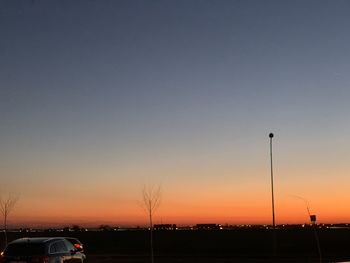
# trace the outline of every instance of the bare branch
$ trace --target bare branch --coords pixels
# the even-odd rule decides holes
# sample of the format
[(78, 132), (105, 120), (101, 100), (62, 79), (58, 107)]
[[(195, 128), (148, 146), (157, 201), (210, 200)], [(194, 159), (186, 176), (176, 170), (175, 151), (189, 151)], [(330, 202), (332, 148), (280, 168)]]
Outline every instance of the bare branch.
[(156, 211), (160, 204), (161, 196), (161, 186), (159, 185), (157, 186), (144, 186), (142, 192), (142, 202), (141, 206), (145, 209), (147, 213), (151, 213), (152, 214)]
[(15, 206), (19, 199), (19, 195), (17, 195), (9, 194), (7, 198), (6, 199), (0, 198), (0, 211), (2, 215), (7, 217), (13, 210)]
[(155, 211), (156, 211), (160, 204), (161, 196), (161, 187), (159, 184), (156, 188), (156, 186), (147, 186), (149, 187), (144, 186), (142, 192), (142, 198), (141, 205), (147, 213), (149, 218), (150, 234), (150, 241), (151, 259), (151, 263), (154, 263), (153, 239), (153, 216)]
[(7, 245), (7, 223), (9, 214), (12, 212), (16, 204), (19, 199), (19, 195), (14, 195), (10, 193), (7, 198), (0, 198), (0, 211), (3, 217), (3, 221), (5, 240), (5, 245)]

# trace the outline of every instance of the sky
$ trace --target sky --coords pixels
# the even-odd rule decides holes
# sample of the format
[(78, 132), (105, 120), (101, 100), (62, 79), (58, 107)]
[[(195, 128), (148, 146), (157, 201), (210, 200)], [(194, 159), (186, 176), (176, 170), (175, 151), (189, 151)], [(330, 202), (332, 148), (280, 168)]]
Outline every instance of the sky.
[(156, 223), (194, 224), (199, 223), (244, 224), (271, 224), (271, 203), (269, 133), (273, 131), (273, 157), (275, 188), (276, 220), (278, 224), (308, 222), (307, 203), (320, 223), (350, 222), (350, 195), (348, 189), (350, 182), (350, 125), (349, 121), (350, 103), (350, 51), (350, 2), (341, 0), (275, 1), (243, 0), (191, 0), (49, 1), (0, 0), (0, 195), (5, 199), (9, 193), (21, 196), (9, 218), (12, 225), (97, 224), (105, 223), (132, 226), (146, 224), (147, 217), (140, 204), (143, 186), (162, 185), (161, 203), (154, 216)]

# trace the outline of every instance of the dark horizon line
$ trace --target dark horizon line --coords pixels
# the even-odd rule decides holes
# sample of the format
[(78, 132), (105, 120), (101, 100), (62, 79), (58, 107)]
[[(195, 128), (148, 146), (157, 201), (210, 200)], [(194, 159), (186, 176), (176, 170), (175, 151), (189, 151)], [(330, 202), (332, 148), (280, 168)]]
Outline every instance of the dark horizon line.
[[(89, 224), (89, 226), (82, 224), (75, 224), (52, 224), (37, 226), (39, 225), (31, 224), (26, 225), (24, 224), (13, 224), (12, 226), (8, 226), (8, 231), (23, 230), (29, 229), (34, 230), (62, 230), (66, 228), (71, 229), (78, 227), (82, 229), (98, 229), (102, 227), (109, 227), (112, 229), (146, 229), (150, 226), (146, 224), (132, 225), (118, 224), (120, 225), (110, 224), (101, 224), (93, 225)], [(168, 225), (175, 226), (178, 228), (194, 228), (201, 225), (203, 226), (206, 225), (218, 226), (224, 228), (271, 228), (274, 226), (271, 224), (227, 224), (207, 223), (185, 224), (178, 224), (171, 223), (167, 224), (155, 224), (152, 226), (164, 226)], [(350, 223), (342, 222), (344, 223), (316, 223), (317, 226), (326, 227), (335, 227), (339, 226), (346, 227), (350, 227)], [(306, 223), (296, 223), (276, 224), (276, 227), (282, 227), (301, 226), (299, 227), (312, 225), (311, 221)], [(5, 230), (0, 226), (0, 231), (2, 232)]]

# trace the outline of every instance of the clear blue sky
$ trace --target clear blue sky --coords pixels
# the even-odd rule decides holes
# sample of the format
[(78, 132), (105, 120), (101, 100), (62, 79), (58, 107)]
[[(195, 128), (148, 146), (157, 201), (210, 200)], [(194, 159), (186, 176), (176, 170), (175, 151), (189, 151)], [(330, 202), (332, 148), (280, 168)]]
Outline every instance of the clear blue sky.
[[(0, 5), (0, 168), (2, 192), (12, 189), (23, 196), (17, 211), (19, 220), (30, 213), (28, 207), (41, 206), (41, 196), (46, 195), (51, 205), (56, 203), (67, 216), (72, 215), (60, 201), (60, 189), (65, 189), (66, 198), (75, 199), (84, 208), (84, 200), (96, 200), (102, 203), (113, 199), (116, 212), (108, 215), (111, 221), (126, 222), (138, 212), (122, 213), (133, 205), (143, 184), (162, 182), (164, 195), (162, 217), (177, 220), (165, 207), (174, 206), (186, 222), (195, 217), (189, 211), (207, 204), (211, 209), (217, 203), (227, 203), (227, 207), (218, 208), (216, 220), (235, 222), (257, 220), (248, 210), (257, 209), (259, 222), (269, 221), (268, 132), (276, 132), (276, 182), (281, 221), (295, 217), (283, 212), (284, 203), (295, 202), (288, 195), (300, 195), (311, 200), (327, 220), (350, 220), (350, 214), (344, 207), (333, 211), (323, 210), (327, 202), (350, 201), (346, 195), (337, 196), (350, 181), (346, 176), (350, 173), (349, 157), (350, 67), (350, 1), (209, 1), (205, 0), (99, 1), (31, 1), (1, 0)], [(87, 207), (74, 216), (92, 219)], [(199, 209), (195, 220), (205, 220), (209, 215)], [(48, 218), (55, 214), (45, 205)], [(72, 182), (81, 184), (79, 190), (74, 190)], [(225, 217), (228, 206), (233, 212)], [(252, 184), (256, 194), (249, 193)], [(247, 207), (241, 204), (247, 199)]]

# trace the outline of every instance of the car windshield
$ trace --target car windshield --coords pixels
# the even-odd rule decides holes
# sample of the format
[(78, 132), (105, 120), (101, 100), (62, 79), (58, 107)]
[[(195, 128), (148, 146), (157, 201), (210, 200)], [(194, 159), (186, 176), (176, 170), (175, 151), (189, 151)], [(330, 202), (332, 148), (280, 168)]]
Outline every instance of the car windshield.
[(45, 254), (45, 250), (44, 245), (40, 244), (28, 243), (19, 243), (15, 244), (9, 244), (7, 248), (5, 249), (4, 254), (4, 255), (9, 256), (26, 256), (41, 255)]

